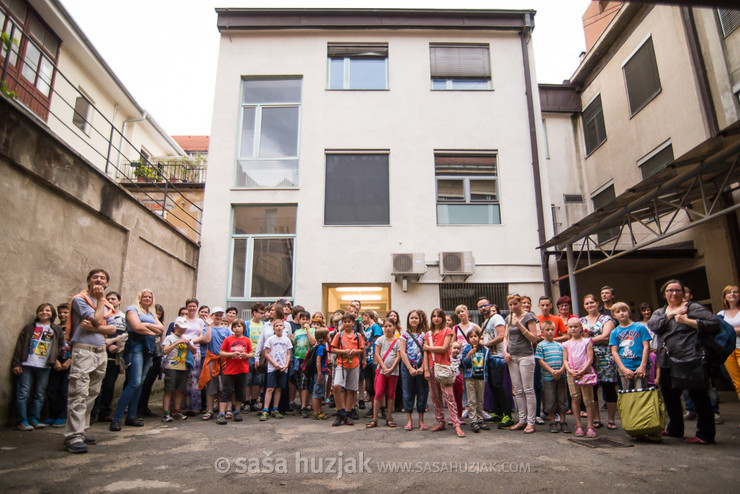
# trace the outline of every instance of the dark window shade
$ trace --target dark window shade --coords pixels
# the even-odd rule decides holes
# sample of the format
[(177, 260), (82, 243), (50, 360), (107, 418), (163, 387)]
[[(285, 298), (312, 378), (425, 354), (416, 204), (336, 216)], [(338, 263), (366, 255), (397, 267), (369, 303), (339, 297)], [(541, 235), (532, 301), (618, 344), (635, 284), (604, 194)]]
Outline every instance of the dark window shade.
[(434, 78), (490, 78), (491, 74), (489, 51), (488, 45), (430, 45), (431, 75)]
[(669, 145), (662, 149), (649, 159), (642, 163), (640, 167), (643, 179), (645, 179), (656, 173), (664, 168), (673, 161), (674, 157), (672, 146), (670, 143)]
[(661, 85), (657, 65), (652, 38), (648, 39), (625, 65), (624, 70), (628, 94), (631, 113), (634, 114), (638, 111), (654, 97), (661, 89)]
[(718, 9), (722, 28), (724, 37), (729, 36), (740, 24), (740, 10), (732, 9), (723, 9)]
[(389, 167), (387, 154), (364, 154), (360, 155), (338, 154), (327, 154), (326, 159), (325, 208), (324, 225), (389, 225)]
[(358, 43), (354, 44), (340, 43), (329, 43), (328, 48), (328, 55), (330, 58), (337, 57), (374, 57), (387, 58), (388, 54), (388, 45), (384, 43), (380, 44), (376, 43)]
[(588, 155), (592, 152), (602, 143), (606, 140), (606, 133), (600, 94), (587, 107), (582, 114), (585, 138), (586, 152)]
[[(610, 186), (592, 198), (594, 210), (598, 210), (611, 202), (615, 199), (615, 190), (613, 185)], [(614, 238), (619, 234), (620, 228), (618, 227), (614, 227), (602, 231), (597, 234), (598, 243), (603, 243)]]

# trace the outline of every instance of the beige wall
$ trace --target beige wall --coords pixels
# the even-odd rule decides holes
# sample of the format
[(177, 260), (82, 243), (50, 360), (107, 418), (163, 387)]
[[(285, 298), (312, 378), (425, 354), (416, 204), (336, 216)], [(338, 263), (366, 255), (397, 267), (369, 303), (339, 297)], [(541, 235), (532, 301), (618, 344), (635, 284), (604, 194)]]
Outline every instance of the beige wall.
[[(191, 185), (180, 183), (175, 183), (176, 191), (169, 185), (165, 204), (166, 212), (163, 218), (185, 236), (195, 242), (199, 240), (198, 236), (203, 207), (204, 185), (200, 184)], [(162, 206), (164, 199), (164, 183), (148, 184), (137, 183), (135, 184), (124, 184), (127, 190), (147, 207), (156, 214), (161, 216)]]
[[(21, 109), (3, 99), (0, 103), (0, 144), (0, 171), (4, 179), (0, 182), (0, 228), (3, 232), (3, 241), (0, 245), (0, 283), (7, 289), (0, 301), (0, 312), (3, 316), (0, 341), (5, 363), (9, 362), (20, 328), (34, 318), (34, 310), (41, 302), (63, 303), (85, 286), (85, 277), (91, 267), (102, 267), (110, 272), (112, 280), (109, 289), (121, 292), (124, 304), (132, 304), (138, 291), (144, 288), (153, 289), (157, 302), (164, 306), (169, 323), (185, 299), (194, 294), (199, 247), (140, 204), (119, 186), (67, 148)], [(0, 419), (6, 419), (13, 399), (13, 388), (9, 365), (0, 367)]]

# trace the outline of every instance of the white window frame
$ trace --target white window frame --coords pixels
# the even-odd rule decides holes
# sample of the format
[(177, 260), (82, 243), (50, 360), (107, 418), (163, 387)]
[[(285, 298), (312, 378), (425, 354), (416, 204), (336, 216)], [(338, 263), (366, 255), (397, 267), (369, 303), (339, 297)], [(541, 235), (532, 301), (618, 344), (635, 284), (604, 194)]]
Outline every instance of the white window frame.
[[(497, 151), (488, 150), (480, 151), (464, 151), (438, 150), (434, 152), (435, 164), (435, 205), (436, 221), (438, 226), (482, 225), (498, 225), (502, 224), (501, 211), (501, 203), (499, 181), (499, 156)], [(436, 169), (436, 161), (437, 157), (463, 157), (467, 155), (474, 157), (484, 155), (495, 157), (495, 173), (488, 175), (471, 175), (467, 174), (455, 175), (438, 175)], [(489, 205), (493, 205), (498, 206), (499, 223), (441, 223), (439, 218), (438, 207), (447, 205), (466, 205), (473, 206), (478, 205), (482, 206)], [(471, 200), (470, 180), (494, 180), (496, 200)], [(463, 180), (463, 192), (464, 198), (460, 200), (440, 200), (439, 195), (439, 180)]]
[[(339, 91), (384, 91), (389, 90), (389, 62), (388, 47), (386, 43), (385, 49), (387, 53), (384, 59), (384, 78), (385, 82), (383, 88), (355, 88), (351, 87), (351, 72), (352, 60), (364, 59), (360, 56), (354, 56), (348, 55), (343, 57), (327, 55), (327, 89)], [(342, 88), (331, 87), (332, 75), (332, 60), (343, 60), (342, 67)], [(360, 45), (360, 43), (329, 43), (330, 46), (335, 45)], [(368, 45), (381, 45), (384, 43), (373, 43)]]

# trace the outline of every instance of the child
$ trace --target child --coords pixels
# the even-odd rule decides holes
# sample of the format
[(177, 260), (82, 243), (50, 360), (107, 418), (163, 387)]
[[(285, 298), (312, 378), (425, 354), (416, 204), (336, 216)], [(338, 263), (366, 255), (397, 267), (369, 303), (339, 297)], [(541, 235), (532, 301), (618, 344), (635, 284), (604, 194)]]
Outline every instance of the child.
[[(58, 361), (60, 370), (56, 370), (57, 365), (53, 366), (50, 372), (46, 394), (46, 398), (48, 405), (48, 417), (44, 424), (57, 428), (64, 427), (66, 422), (67, 396), (69, 374), (69, 370), (71, 363), (71, 346), (64, 338)], [(63, 303), (57, 306), (57, 316), (59, 320), (59, 328), (66, 328), (67, 320), (69, 313), (69, 303)]]
[[(180, 412), (182, 398), (187, 387), (188, 375), (188, 360), (191, 368), (194, 361), (190, 354), (194, 355), (198, 352), (196, 346), (184, 336), (188, 323), (186, 317), (180, 316), (174, 321), (173, 332), (165, 337), (163, 344), (164, 389), (163, 402), (163, 422), (173, 422), (173, 417), (179, 420), (186, 420), (187, 416)], [(170, 415), (170, 405), (174, 400), (174, 408)]]
[[(284, 323), (282, 319), (275, 318), (272, 322), (272, 326), (274, 334), (267, 339), (264, 345), (264, 350), (267, 363), (267, 371), (266, 390), (262, 413), (259, 420), (263, 421), (267, 420), (270, 415), (274, 418), (280, 419), (284, 417), (278, 410), (282, 389), (287, 387), (288, 371), (293, 346), (289, 338), (283, 334), (284, 330)], [(270, 414), (270, 405), (274, 395), (275, 406)]]
[(618, 367), (622, 389), (639, 389), (644, 387), (650, 351), (649, 347), (651, 338), (643, 324), (633, 322), (630, 317), (630, 308), (625, 302), (619, 302), (612, 305), (611, 312), (619, 324), (610, 334), (609, 343), (612, 354)]
[(582, 396), (587, 415), (587, 437), (597, 437), (593, 424), (594, 416), (592, 407), (593, 401), (593, 389), (597, 379), (592, 367), (593, 359), (593, 345), (590, 338), (583, 338), (583, 327), (580, 320), (571, 317), (567, 324), (570, 339), (564, 343), (563, 361), (567, 374), (568, 385), (572, 399), (571, 404), (576, 423), (575, 435), (582, 438), (584, 434), (580, 414), (580, 401)]
[[(58, 361), (64, 341), (62, 329), (52, 321), (57, 318), (54, 306), (48, 303), (43, 303), (36, 310), (36, 317), (34, 321), (26, 325), (19, 334), (12, 359), (12, 371), (17, 377), (16, 399), (15, 408), (17, 429), (23, 431), (43, 428), (47, 425), (39, 420), (49, 377), (50, 368), (53, 364), (57, 371), (62, 369)], [(29, 397), (31, 403), (27, 411)]]
[[(544, 404), (544, 412), (548, 414), (550, 432), (555, 433), (559, 432), (570, 433), (566, 420), (566, 416), (568, 408), (567, 385), (567, 380), (563, 379), (565, 372), (565, 368), (563, 364), (563, 344), (554, 340), (557, 333), (557, 325), (550, 320), (541, 320), (541, 329), (545, 340), (539, 343), (535, 352), (535, 358), (542, 369)], [(555, 412), (559, 412), (560, 424), (555, 422)]]
[(435, 378), (434, 369), (435, 364), (451, 366), (450, 349), (453, 336), (452, 329), (444, 325), (445, 313), (441, 308), (432, 310), (430, 330), (426, 336), (423, 349), (427, 357), (424, 361), (424, 374), (428, 381), (430, 386), (437, 425), (431, 429), (434, 433), (446, 428), (442, 398), (446, 402), (450, 417), (458, 437), (466, 437), (460, 426), (460, 422), (451, 384), (447, 385), (442, 384)]
[(328, 352), (326, 346), (329, 332), (326, 328), (320, 326), (321, 321), (315, 321), (311, 323), (315, 330), (316, 348), (315, 357), (316, 355), (316, 373), (312, 396), (313, 400), (313, 418), (316, 420), (325, 420), (329, 417), (322, 411), (322, 403), (325, 395), (326, 385), (326, 378), (329, 373), (329, 365)]
[(331, 426), (354, 425), (350, 416), (355, 402), (358, 387), (360, 368), (360, 359), (365, 358), (364, 339), (362, 332), (355, 332), (354, 328), (356, 320), (351, 310), (342, 316), (341, 323), (341, 331), (337, 331), (331, 344), (331, 352), (337, 355), (337, 365), (334, 377), (334, 396), (337, 407), (337, 417)]
[[(246, 402), (242, 409), (244, 411), (260, 411), (261, 409), (258, 405), (258, 399), (261, 393), (260, 390), (264, 384), (264, 372), (256, 370), (255, 363), (255, 357), (248, 359), (249, 365), (249, 372), (247, 375), (247, 393)], [(251, 305), (251, 312), (252, 316), (251, 320), (246, 322), (247, 327), (244, 335), (250, 339), (253, 349), (256, 350), (263, 330), (265, 326), (263, 319), (266, 311), (265, 305), (259, 302)]]
[(383, 398), (387, 397), (387, 411), (386, 426), (393, 428), (397, 427), (392, 417), (398, 377), (399, 373), (400, 350), (399, 338), (394, 336), (395, 324), (391, 319), (385, 319), (383, 326), (383, 335), (376, 339), (374, 353), (374, 363), (377, 370), (374, 382), (374, 388), (375, 392), (373, 408), (373, 419), (365, 427), (372, 428), (377, 426), (378, 414)]
[[(201, 339), (202, 343), (207, 345), (206, 355), (203, 361), (201, 375), (199, 381), (199, 386), (201, 390), (205, 388), (206, 394), (207, 408), (202, 418), (205, 422), (213, 417), (214, 404), (217, 400), (219, 394), (222, 390), (222, 378), (221, 374), (222, 362), (219, 355), (223, 341), (232, 334), (230, 329), (223, 324), (224, 310), (220, 307), (215, 307), (209, 315), (205, 315), (207, 326), (205, 333)], [(230, 418), (231, 412), (230, 410), (227, 418)]]
[(293, 378), (296, 388), (300, 395), (301, 406), (300, 413), (303, 418), (307, 418), (308, 416), (310, 378), (302, 371), (303, 362), (310, 348), (316, 344), (315, 333), (315, 329), (309, 326), (310, 320), (310, 312), (303, 310), (296, 315), (297, 322), (300, 326), (294, 333), (293, 337), (294, 353), (296, 361), (293, 372)]
[(470, 330), (467, 336), (469, 343), (465, 345), (462, 351), (463, 358), (462, 363), (463, 368), (468, 402), (468, 416), (471, 422), (470, 425), (471, 429), (474, 433), (478, 433), (481, 429), (486, 430), (490, 429), (485, 422), (482, 414), (487, 373), (488, 348), (481, 343), (481, 337), (482, 331), (477, 327)]
[[(462, 362), (463, 354), (462, 356), (463, 343), (458, 339), (453, 339), (451, 346), (451, 364), (456, 372), (457, 376), (452, 386), (453, 394), (457, 407), (459, 420), (461, 425), (465, 425), (463, 417), (464, 408), (463, 403), (463, 397), (465, 389), (464, 378), (463, 373), (460, 369)], [(448, 425), (452, 425), (452, 421), (448, 421)], [(467, 344), (467, 340), (463, 341)]]
[[(375, 360), (374, 356), (375, 352), (375, 343), (377, 338), (383, 335), (383, 331), (378, 324), (378, 316), (373, 310), (367, 310), (362, 313), (362, 323), (365, 328), (366, 346), (366, 365), (362, 372), (364, 378), (361, 380), (359, 392), (361, 397), (358, 406), (361, 410), (365, 408), (365, 403), (362, 398), (365, 391), (366, 391), (371, 403), (374, 395), (374, 382), (376, 373)], [(366, 415), (368, 417), (373, 416), (372, 404)]]
[(403, 410), (406, 414), (408, 420), (403, 430), (408, 431), (413, 429), (412, 415), (415, 401), (419, 419), (419, 428), (424, 431), (429, 429), (424, 423), (424, 416), (426, 408), (429, 388), (424, 375), (423, 356), (423, 347), (427, 324), (426, 316), (423, 311), (411, 310), (407, 316), (407, 330), (401, 335), (401, 357), (403, 362), (401, 370), (403, 385), (402, 392), (404, 405)]
[(223, 370), (223, 389), (219, 405), (219, 413), (216, 423), (225, 426), (227, 406), (234, 405), (233, 419), (236, 423), (242, 421), (242, 416), (240, 412), (240, 406), (245, 400), (245, 394), (247, 383), (247, 376), (249, 372), (249, 359), (254, 356), (250, 339), (243, 335), (247, 326), (242, 319), (235, 319), (232, 323), (232, 330), (234, 334), (225, 338), (221, 346), (219, 354), (224, 363)]

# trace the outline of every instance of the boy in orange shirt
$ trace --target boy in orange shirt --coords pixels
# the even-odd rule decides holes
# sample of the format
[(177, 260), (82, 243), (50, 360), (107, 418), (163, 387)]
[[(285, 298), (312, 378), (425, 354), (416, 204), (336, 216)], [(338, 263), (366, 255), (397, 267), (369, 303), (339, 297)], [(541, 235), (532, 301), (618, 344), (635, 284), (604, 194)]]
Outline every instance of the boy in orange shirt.
[(331, 352), (337, 355), (336, 368), (333, 381), (334, 385), (334, 395), (337, 407), (337, 417), (332, 425), (337, 427), (343, 424), (354, 425), (349, 415), (354, 405), (358, 388), (360, 368), (360, 359), (365, 357), (365, 342), (362, 333), (354, 331), (355, 317), (347, 312), (342, 318), (341, 332), (336, 333), (331, 344)]

